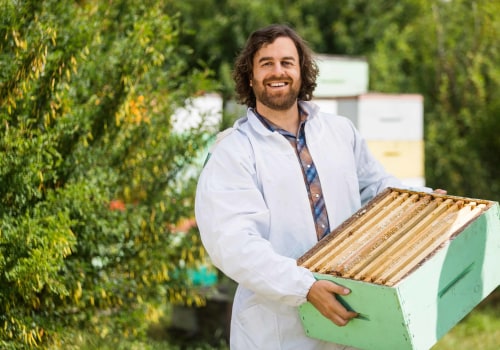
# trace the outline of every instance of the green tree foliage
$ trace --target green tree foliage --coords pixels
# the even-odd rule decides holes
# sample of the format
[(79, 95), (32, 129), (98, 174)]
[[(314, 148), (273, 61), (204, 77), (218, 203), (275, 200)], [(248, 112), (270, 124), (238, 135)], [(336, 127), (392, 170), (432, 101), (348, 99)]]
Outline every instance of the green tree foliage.
[(471, 196), (500, 200), (500, 169), (498, 165), (500, 122), (500, 46), (498, 40), (500, 29), (500, 3), (492, 1), (452, 1), (454, 2), (436, 4), (433, 8), (433, 16), (435, 23), (436, 53), (433, 68), (434, 77), (433, 85), (426, 93), (429, 107), (427, 149), (428, 164), (427, 168), (429, 177), (442, 187), (448, 187), (451, 191)]
[[(190, 304), (203, 302), (200, 297), (190, 292), (186, 270), (205, 258), (196, 233), (176, 233), (173, 228), (179, 221), (192, 215), (194, 180), (189, 168), (206, 142), (205, 130), (196, 128), (187, 133), (173, 132), (171, 115), (197, 92), (212, 88), (208, 70), (191, 69), (184, 63), (191, 51), (179, 42), (178, 18), (171, 15), (165, 1), (84, 1), (32, 0), (20, 1), (0, 0), (0, 347), (17, 349), (64, 340), (59, 333), (68, 324), (94, 327), (97, 332), (106, 332), (98, 317), (103, 311), (132, 315), (143, 308), (143, 301), (157, 299)], [(117, 337), (140, 333), (142, 322), (132, 318), (112, 331)]]
[(370, 60), (371, 78), (371, 88), (378, 91), (397, 92), (417, 92), (425, 96), (426, 181), (433, 187), (445, 188), (452, 194), (499, 200), (500, 194), (499, 169), (497, 165), (497, 154), (500, 147), (497, 135), (500, 130), (500, 111), (498, 102), (500, 82), (500, 69), (498, 65), (500, 54), (497, 37), (500, 29), (500, 2), (452, 0), (448, 1), (436, 0), (416, 1), (399, 2), (394, 10), (385, 9), (390, 15), (375, 11), (363, 17), (372, 19), (396, 17), (382, 25), (375, 44), (367, 54)]
[(313, 0), (250, 1), (242, 0), (187, 0), (175, 3), (185, 25), (194, 31), (182, 30), (182, 38), (196, 49), (190, 64), (195, 65), (200, 58), (216, 71), (226, 98), (232, 97), (232, 83), (229, 75), (235, 56), (250, 33), (258, 27), (277, 22), (290, 24), (305, 38), (317, 53), (363, 56), (368, 59), (370, 66), (370, 90), (397, 93), (421, 93), (425, 99), (426, 179), (429, 186), (445, 188), (453, 194), (500, 200), (499, 168), (496, 159), (500, 148), (498, 135), (500, 130), (499, 109), (500, 78), (498, 37), (500, 22), (500, 5), (499, 1), (463, 0), (348, 0), (343, 1)]

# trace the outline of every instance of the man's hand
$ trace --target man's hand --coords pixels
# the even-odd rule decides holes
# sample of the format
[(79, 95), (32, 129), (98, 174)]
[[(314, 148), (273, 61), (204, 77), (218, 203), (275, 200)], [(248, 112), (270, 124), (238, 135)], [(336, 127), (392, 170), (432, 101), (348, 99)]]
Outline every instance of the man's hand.
[(350, 320), (358, 315), (358, 313), (351, 311), (349, 311), (336, 299), (335, 294), (342, 295), (347, 295), (351, 292), (349, 289), (340, 286), (328, 280), (317, 280), (311, 287), (307, 295), (307, 300), (318, 309), (322, 315), (329, 319), (338, 326), (345, 326)]

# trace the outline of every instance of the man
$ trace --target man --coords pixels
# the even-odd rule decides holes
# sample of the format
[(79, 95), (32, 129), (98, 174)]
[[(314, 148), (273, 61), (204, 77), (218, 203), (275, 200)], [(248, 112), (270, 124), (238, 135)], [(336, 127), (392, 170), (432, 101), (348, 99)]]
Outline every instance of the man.
[(239, 284), (234, 300), (231, 324), (231, 349), (349, 349), (344, 346), (308, 338), (301, 324), (297, 307), (308, 300), (325, 316), (338, 326), (345, 326), (358, 313), (344, 309), (334, 295), (347, 295), (350, 291), (329, 281), (316, 281), (311, 272), (297, 265), (296, 260), (314, 245), (325, 235), (354, 213), (363, 204), (387, 187), (402, 187), (400, 181), (386, 173), (379, 163), (370, 154), (364, 141), (347, 118), (320, 112), (317, 106), (310, 102), (318, 73), (309, 48), (293, 30), (284, 25), (272, 25), (252, 33), (235, 64), (234, 78), (239, 99), (248, 106), (246, 117), (240, 118), (216, 145), (199, 178), (196, 200), (196, 217), (203, 243), (215, 266)]

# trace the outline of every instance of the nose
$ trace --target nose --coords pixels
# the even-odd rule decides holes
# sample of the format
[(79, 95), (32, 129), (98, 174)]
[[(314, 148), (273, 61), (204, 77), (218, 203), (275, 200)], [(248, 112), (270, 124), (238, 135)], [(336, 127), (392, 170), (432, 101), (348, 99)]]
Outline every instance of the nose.
[(284, 72), (284, 68), (281, 62), (277, 62), (273, 67), (273, 73), (277, 75), (282, 75)]

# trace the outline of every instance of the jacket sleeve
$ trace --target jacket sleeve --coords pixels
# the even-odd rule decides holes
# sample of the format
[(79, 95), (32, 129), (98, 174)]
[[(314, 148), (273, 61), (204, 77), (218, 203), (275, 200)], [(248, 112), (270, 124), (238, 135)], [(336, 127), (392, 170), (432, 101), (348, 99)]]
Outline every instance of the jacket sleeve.
[(269, 212), (257, 181), (252, 151), (249, 142), (230, 135), (217, 146), (202, 172), (198, 182), (195, 205), (196, 218), (202, 241), (212, 261), (221, 271), (241, 285), (259, 295), (294, 306), (299, 305), (306, 301), (306, 296), (315, 279), (310, 271), (297, 265), (296, 260), (276, 253), (267, 238), (270, 224)]

